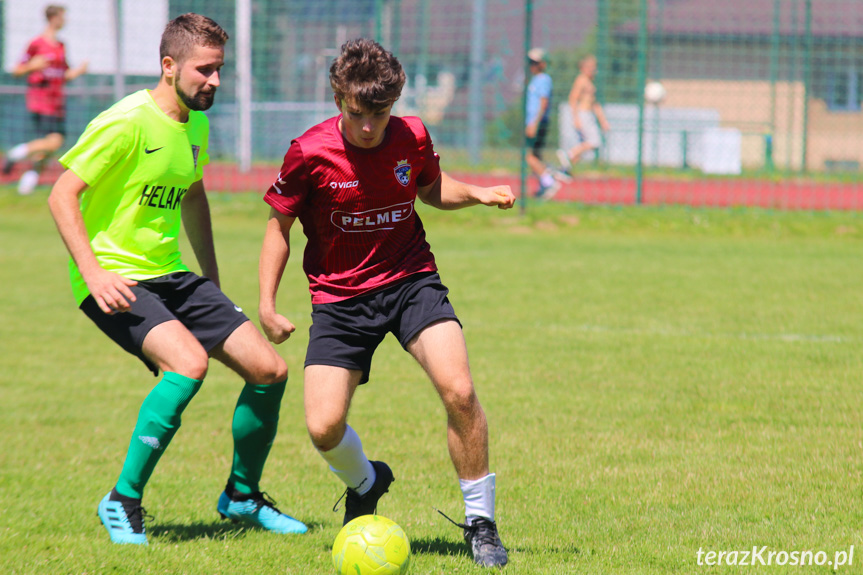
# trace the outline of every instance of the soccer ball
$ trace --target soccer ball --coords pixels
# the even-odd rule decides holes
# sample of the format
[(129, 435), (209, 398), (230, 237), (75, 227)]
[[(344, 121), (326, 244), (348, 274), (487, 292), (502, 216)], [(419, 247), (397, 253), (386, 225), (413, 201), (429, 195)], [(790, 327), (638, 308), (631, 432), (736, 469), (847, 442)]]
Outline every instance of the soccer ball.
[(645, 101), (650, 104), (657, 104), (665, 98), (666, 91), (663, 85), (659, 82), (655, 81), (651, 81), (646, 84), (644, 93)]
[(332, 555), (336, 573), (340, 575), (405, 575), (408, 571), (410, 560), (410, 543), (403, 529), (390, 519), (376, 515), (365, 515), (354, 519), (345, 525), (338, 534), (333, 544)]

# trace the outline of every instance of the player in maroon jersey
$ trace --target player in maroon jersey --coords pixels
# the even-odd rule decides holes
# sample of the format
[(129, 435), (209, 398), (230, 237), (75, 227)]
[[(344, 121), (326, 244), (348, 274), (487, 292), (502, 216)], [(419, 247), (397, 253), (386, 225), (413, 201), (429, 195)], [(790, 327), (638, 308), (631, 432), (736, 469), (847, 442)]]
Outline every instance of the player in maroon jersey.
[(463, 492), (466, 509), (465, 535), (477, 564), (499, 567), (507, 563), (507, 553), (498, 535), (494, 515), (495, 475), (489, 472), (487, 421), (473, 386), (463, 332), (440, 277), (414, 205), (416, 198), (439, 209), (453, 209), (480, 204), (509, 209), (516, 199), (508, 186), (478, 187), (457, 181), (442, 172), (428, 132), (419, 118), (390, 116), (406, 79), (399, 61), (373, 40), (361, 39), (345, 43), (329, 71), (339, 116), (326, 120), (291, 142), (278, 178), (263, 198), (272, 207), (260, 258), (260, 319), (266, 335), (277, 344), (287, 339), (296, 327), (276, 310), (276, 293), (290, 252), (289, 232), (298, 218), (308, 239), (302, 264), (309, 280), (313, 311), (310, 339), (305, 361), (304, 398), (307, 427), (313, 443), (338, 477), (347, 485), (344, 522), (373, 512), (395, 477), (386, 463), (366, 459), (359, 436), (346, 422), (350, 401), (358, 385), (368, 381), (373, 352), (389, 331), (426, 371), (441, 398), (448, 417), (448, 447)]
[(16, 145), (8, 151), (2, 171), (5, 175), (11, 173), (15, 163), (29, 157), (37, 162), (35, 168), (24, 172), (19, 182), (18, 191), (22, 194), (30, 194), (38, 182), (40, 172), (45, 162), (63, 145), (65, 134), (65, 106), (64, 83), (86, 73), (88, 65), (86, 61), (73, 70), (67, 64), (64, 44), (57, 37), (57, 33), (65, 26), (65, 7), (50, 4), (45, 10), (47, 24), (42, 34), (31, 41), (20, 61), (12, 71), (15, 76), (27, 75), (26, 106), (31, 116), (32, 130), (38, 138)]

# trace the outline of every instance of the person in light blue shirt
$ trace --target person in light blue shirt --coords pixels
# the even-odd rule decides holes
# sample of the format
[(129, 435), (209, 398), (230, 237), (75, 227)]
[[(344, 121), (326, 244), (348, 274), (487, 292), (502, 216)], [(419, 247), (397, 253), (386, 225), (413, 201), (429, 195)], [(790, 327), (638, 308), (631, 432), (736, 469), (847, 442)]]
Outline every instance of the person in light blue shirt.
[(552, 197), (560, 189), (561, 183), (557, 180), (563, 175), (548, 168), (541, 158), (541, 152), (544, 146), (549, 124), (553, 83), (550, 75), (545, 72), (548, 64), (546, 52), (541, 48), (534, 48), (529, 50), (527, 56), (532, 77), (528, 85), (527, 91), (525, 121), (525, 133), (527, 140), (527, 164), (539, 180), (539, 188), (535, 196), (547, 199)]

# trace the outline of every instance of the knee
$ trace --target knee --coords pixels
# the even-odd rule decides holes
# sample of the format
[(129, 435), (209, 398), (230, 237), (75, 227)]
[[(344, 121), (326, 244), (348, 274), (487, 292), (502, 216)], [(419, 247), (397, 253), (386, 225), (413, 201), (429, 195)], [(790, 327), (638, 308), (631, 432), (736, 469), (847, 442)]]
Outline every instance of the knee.
[(263, 374), (263, 380), (262, 384), (270, 385), (283, 382), (288, 378), (288, 370), (286, 362), (281, 357), (274, 353), (273, 358), (269, 363)]
[(345, 421), (334, 421), (323, 419), (317, 419), (307, 416), (306, 421), (307, 429), (308, 433), (314, 447), (320, 451), (330, 451), (339, 445), (345, 433), (346, 425)]
[(202, 348), (198, 350), (191, 350), (185, 354), (180, 360), (163, 365), (161, 370), (174, 372), (193, 379), (202, 380), (206, 377), (208, 370), (208, 363), (209, 359), (205, 350)]
[(274, 351), (266, 361), (262, 361), (255, 369), (253, 373), (253, 381), (249, 382), (258, 385), (271, 385), (283, 382), (288, 378), (288, 370), (287, 365), (283, 359)]
[(208, 359), (206, 355), (202, 357), (197, 357), (184, 368), (189, 372), (186, 375), (191, 378), (199, 380), (204, 380), (208, 371)]
[(468, 379), (454, 386), (441, 395), (442, 400), (449, 416), (459, 419), (471, 419), (477, 416), (482, 410), (471, 380)]

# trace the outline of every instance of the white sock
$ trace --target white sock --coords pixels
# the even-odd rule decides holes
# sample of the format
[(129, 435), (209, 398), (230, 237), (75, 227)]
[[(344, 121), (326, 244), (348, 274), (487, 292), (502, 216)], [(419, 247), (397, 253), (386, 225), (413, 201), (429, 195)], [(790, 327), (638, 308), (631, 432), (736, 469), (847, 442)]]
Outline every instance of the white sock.
[(480, 479), (471, 481), (465, 480), (459, 480), (460, 486), (463, 494), (466, 510), (465, 514), (468, 525), (475, 517), (483, 517), (493, 521), (495, 517), (495, 474), (492, 473)]
[(363, 495), (369, 491), (375, 482), (376, 476), (375, 470), (363, 451), (361, 440), (355, 431), (348, 424), (344, 437), (336, 447), (328, 451), (318, 451), (329, 465), (331, 470), (350, 488), (356, 491), (359, 495)]
[(24, 159), (28, 156), (28, 146), (26, 143), (22, 143), (15, 146), (8, 151), (7, 155), (8, 159), (15, 162), (20, 161)]
[(39, 173), (34, 170), (27, 170), (20, 178), (18, 186), (18, 193), (21, 195), (28, 195), (32, 193), (38, 185), (39, 179)]
[(550, 186), (554, 183), (554, 179), (550, 172), (546, 171), (540, 177), (540, 184), (544, 187)]

